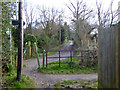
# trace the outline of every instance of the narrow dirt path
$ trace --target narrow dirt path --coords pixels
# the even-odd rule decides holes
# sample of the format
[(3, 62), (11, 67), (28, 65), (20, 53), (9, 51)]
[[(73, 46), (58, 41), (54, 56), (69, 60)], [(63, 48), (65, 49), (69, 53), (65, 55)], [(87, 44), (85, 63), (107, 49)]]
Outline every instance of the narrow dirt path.
[[(23, 73), (24, 74), (30, 77), (34, 82), (36, 86), (36, 88), (54, 88), (54, 84), (61, 81), (65, 80), (80, 79), (86, 79), (90, 80), (98, 78), (97, 73), (91, 74), (81, 74), (71, 75), (73, 74), (69, 75), (59, 75), (45, 74), (41, 73), (36, 69), (38, 68), (37, 59), (28, 59), (30, 60), (26, 60), (25, 59), (24, 64), (26, 64), (26, 66), (28, 67), (24, 68)], [(68, 49), (72, 48), (68, 43), (67, 46), (66, 44), (64, 48), (64, 46), (60, 49), (70, 48)], [(40, 62), (42, 65), (42, 58), (40, 58)], [(51, 62), (51, 61), (52, 60), (48, 61)]]

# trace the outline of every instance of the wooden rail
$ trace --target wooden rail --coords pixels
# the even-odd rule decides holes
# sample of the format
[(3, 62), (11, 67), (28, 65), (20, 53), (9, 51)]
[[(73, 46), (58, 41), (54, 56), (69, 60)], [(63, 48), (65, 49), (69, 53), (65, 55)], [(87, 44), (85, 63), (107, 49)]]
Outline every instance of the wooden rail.
[[(59, 63), (49, 63), (52, 64), (59, 64), (59, 68), (60, 66), (60, 64), (65, 64), (67, 63), (63, 63), (59, 62), (62, 61), (59, 59), (63, 58), (67, 58), (65, 59), (70, 58), (71, 63), (72, 62), (72, 58), (75, 57), (85, 57), (81, 55), (79, 56), (72, 55), (75, 53), (80, 52), (82, 53), (83, 52), (95, 51), (97, 50), (61, 50), (57, 51), (49, 50), (47, 51), (46, 52), (46, 68), (48, 64), (48, 59), (55, 58), (53, 59), (57, 58), (56, 59), (58, 58)], [(55, 52), (59, 54), (56, 56), (48, 56), (48, 52)], [(66, 56), (63, 56), (60, 54), (64, 52), (66, 52), (70, 53), (70, 54)]]

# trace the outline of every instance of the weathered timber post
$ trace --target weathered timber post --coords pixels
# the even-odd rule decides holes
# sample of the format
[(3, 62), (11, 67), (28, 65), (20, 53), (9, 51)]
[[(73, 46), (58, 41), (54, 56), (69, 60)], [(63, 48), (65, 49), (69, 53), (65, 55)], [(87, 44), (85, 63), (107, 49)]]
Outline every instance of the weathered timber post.
[(44, 64), (45, 61), (45, 50), (43, 50), (43, 69), (44, 67), (45, 62)]
[(38, 68), (40, 69), (40, 64), (39, 55), (37, 51), (37, 46), (35, 41), (34, 43), (36, 51), (38, 64)]
[(46, 50), (46, 69), (47, 67), (47, 54), (48, 52)]
[(31, 52), (32, 54), (31, 49), (31, 41), (28, 41), (28, 47), (29, 45), (28, 54), (29, 58), (31, 58)]
[(59, 68), (60, 66), (60, 50), (59, 52)]
[(70, 55), (71, 61), (72, 63), (72, 51), (70, 51)]
[(23, 59), (23, 20), (22, 11), (23, 9), (22, 4), (22, 0), (19, 0), (19, 26), (18, 31), (19, 29), (18, 34), (18, 58), (17, 71), (17, 79), (18, 81), (22, 81), (22, 73)]

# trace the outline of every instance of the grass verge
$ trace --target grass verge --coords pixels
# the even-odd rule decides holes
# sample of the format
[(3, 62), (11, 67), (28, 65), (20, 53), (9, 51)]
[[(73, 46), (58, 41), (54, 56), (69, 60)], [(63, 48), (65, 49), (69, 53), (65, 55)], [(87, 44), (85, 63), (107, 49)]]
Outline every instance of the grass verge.
[[(49, 50), (54, 50), (55, 51), (60, 50), (58, 49), (62, 46), (61, 45), (57, 46)], [(48, 52), (47, 55), (50, 55), (48, 56), (55, 54), (57, 52)]]
[[(73, 57), (73, 61), (71, 62), (70, 63), (70, 59), (66, 59), (59, 62), (62, 63), (67, 63), (65, 64), (60, 64), (60, 66), (59, 68), (59, 64), (51, 64), (50, 62), (50, 66), (49, 64), (47, 68), (45, 67), (44, 69), (43, 66), (41, 66), (40, 71), (40, 72), (48, 74), (78, 74), (85, 73), (83, 74), (96, 73), (98, 71), (97, 68), (98, 67), (87, 67), (81, 66), (77, 63), (79, 59), (77, 58), (79, 57)], [(55, 62), (51, 62), (54, 63), (60, 63), (57, 61)]]
[(55, 88), (59, 89), (63, 88), (67, 88), (65, 89), (70, 88), (68, 89), (72, 88), (71, 89), (73, 88), (80, 89), (95, 89), (96, 88), (97, 90), (98, 86), (98, 80), (96, 79), (90, 80), (86, 80), (78, 79), (76, 80), (71, 80), (60, 82), (55, 84)]
[(28, 77), (24, 75), (22, 75), (22, 81), (20, 82), (16, 80), (17, 75), (15, 70), (14, 72), (8, 73), (3, 76), (4, 80), (3, 78), (3, 88), (35, 88), (34, 82)]

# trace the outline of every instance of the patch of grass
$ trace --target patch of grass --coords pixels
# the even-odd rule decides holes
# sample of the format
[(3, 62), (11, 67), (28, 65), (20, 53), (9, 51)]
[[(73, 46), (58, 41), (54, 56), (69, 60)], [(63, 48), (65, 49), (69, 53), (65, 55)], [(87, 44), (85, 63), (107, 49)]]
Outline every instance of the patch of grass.
[(62, 82), (57, 83), (53, 86), (56, 86), (54, 87), (58, 89), (63, 88), (75, 88), (80, 89), (78, 88), (91, 89), (95, 89), (96, 88), (97, 90), (98, 86), (98, 80), (96, 79), (90, 80), (86, 80), (78, 79), (76, 80), (71, 80), (65, 81), (65, 80)]
[(5, 77), (3, 84), (4, 82), (3, 88), (35, 88), (34, 82), (28, 77), (24, 75), (22, 75), (22, 81), (20, 82), (16, 80), (17, 75), (16, 72), (17, 71), (15, 71), (11, 73), (6, 73), (8, 74), (4, 75), (4, 79)]
[(27, 67), (26, 64), (23, 64), (23, 69)]
[[(74, 57), (72, 62), (70, 62), (70, 59), (66, 59), (59, 62), (63, 63), (67, 63), (65, 64), (60, 64), (60, 66), (59, 68), (59, 64), (51, 64), (50, 62), (50, 66), (49, 64), (47, 68), (45, 67), (44, 69), (43, 66), (41, 66), (40, 71), (40, 72), (48, 74), (78, 74), (85, 73), (83, 74), (96, 73), (97, 71), (97, 67), (87, 67), (81, 66), (77, 64), (78, 58), (79, 57)], [(54, 63), (60, 63), (57, 61), (55, 62), (51, 62)]]
[[(58, 45), (60, 46), (57, 46), (49, 50), (54, 50), (55, 51), (60, 50), (58, 49), (62, 46)], [(57, 52), (48, 52), (47, 55), (52, 55), (56, 53)]]

